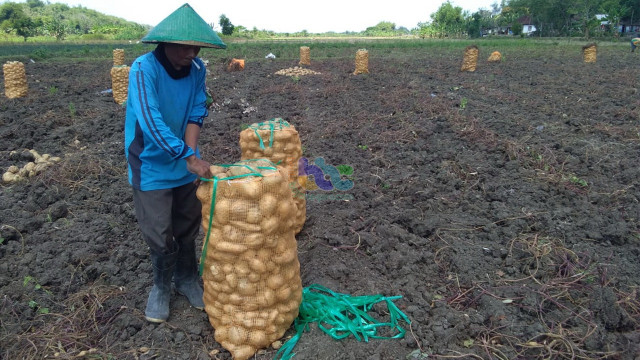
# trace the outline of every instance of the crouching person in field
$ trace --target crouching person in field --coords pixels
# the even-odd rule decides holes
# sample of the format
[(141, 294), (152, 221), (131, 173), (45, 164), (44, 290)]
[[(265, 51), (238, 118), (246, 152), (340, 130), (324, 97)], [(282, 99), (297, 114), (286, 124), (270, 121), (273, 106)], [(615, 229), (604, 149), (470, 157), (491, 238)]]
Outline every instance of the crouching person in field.
[(631, 41), (631, 52), (634, 52), (636, 47), (640, 46), (640, 38), (632, 38)]
[(150, 256), (153, 272), (153, 285), (149, 294), (144, 317), (149, 321), (157, 323), (166, 321), (169, 317), (169, 304), (173, 282), (178, 293), (185, 295), (192, 306), (204, 310), (203, 291), (198, 273), (195, 249), (195, 240), (199, 232), (201, 220), (201, 205), (196, 195), (198, 177), (211, 178), (210, 164), (201, 159), (197, 145), (201, 127), (208, 114), (206, 103), (207, 99), (205, 79), (206, 71), (203, 61), (197, 56), (201, 47), (227, 48), (211, 27), (186, 3), (151, 30), (142, 42), (157, 44), (156, 49), (139, 57), (133, 62), (130, 72), (125, 127), (125, 152), (128, 163), (128, 177), (133, 190), (133, 199), (136, 216), (143, 237), (150, 250)]

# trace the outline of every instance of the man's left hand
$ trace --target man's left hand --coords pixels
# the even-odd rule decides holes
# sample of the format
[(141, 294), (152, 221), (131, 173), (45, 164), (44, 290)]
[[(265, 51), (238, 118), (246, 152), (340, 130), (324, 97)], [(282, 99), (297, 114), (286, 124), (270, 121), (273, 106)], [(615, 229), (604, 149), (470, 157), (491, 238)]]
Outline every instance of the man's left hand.
[(194, 154), (186, 159), (187, 163), (187, 169), (188, 171), (197, 175), (203, 178), (211, 178), (212, 174), (210, 170), (210, 166), (211, 166), (208, 162), (198, 158)]

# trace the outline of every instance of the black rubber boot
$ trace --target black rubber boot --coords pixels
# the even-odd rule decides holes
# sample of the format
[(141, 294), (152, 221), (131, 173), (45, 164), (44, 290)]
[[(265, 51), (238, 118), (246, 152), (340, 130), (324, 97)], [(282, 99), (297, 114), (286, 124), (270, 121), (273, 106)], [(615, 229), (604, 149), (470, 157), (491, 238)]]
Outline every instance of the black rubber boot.
[(200, 310), (204, 310), (203, 293), (203, 289), (200, 283), (200, 279), (196, 262), (195, 251), (195, 244), (192, 240), (180, 245), (177, 253), (176, 268), (174, 275), (174, 281), (177, 292), (186, 297), (191, 305), (192, 306)]
[(154, 284), (149, 294), (147, 305), (145, 312), (145, 317), (149, 322), (160, 323), (165, 322), (169, 316), (169, 308), (171, 293), (171, 281), (174, 271), (176, 262), (177, 252), (170, 254), (157, 254), (152, 251), (150, 256), (153, 268), (153, 280)]

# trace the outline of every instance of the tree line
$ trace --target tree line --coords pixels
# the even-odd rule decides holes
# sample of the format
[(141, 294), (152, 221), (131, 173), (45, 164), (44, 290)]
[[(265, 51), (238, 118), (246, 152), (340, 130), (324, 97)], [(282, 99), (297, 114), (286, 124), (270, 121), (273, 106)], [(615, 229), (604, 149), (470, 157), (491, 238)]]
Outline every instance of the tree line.
[[(640, 0), (502, 0), (492, 4), (490, 9), (484, 9), (471, 13), (446, 1), (424, 22), (419, 23), (412, 29), (397, 27), (393, 22), (383, 21), (360, 32), (312, 34), (315, 36), (358, 36), (387, 37), (413, 35), (424, 38), (431, 37), (479, 37), (489, 34), (504, 33), (516, 35), (522, 35), (522, 19), (526, 18), (537, 29), (533, 35), (551, 37), (582, 36), (588, 38), (594, 36), (619, 36), (620, 24), (640, 25)], [(139, 40), (148, 32), (149, 26), (141, 25), (79, 6), (71, 7), (65, 4), (45, 2), (41, 0), (28, 0), (24, 3), (6, 2), (0, 6), (0, 31), (21, 37), (26, 41), (28, 37), (41, 36), (63, 40), (68, 37), (78, 37), (89, 40)], [(234, 25), (224, 14), (219, 17), (219, 29), (223, 35), (248, 38), (293, 37), (305, 37), (313, 35), (304, 30), (294, 33), (279, 34), (268, 30), (249, 29), (240, 25)], [(216, 29), (216, 24), (211, 23), (211, 28)]]
[(96, 11), (85, 8), (81, 6), (71, 7), (65, 4), (57, 3), (53, 4), (39, 0), (28, 0), (24, 3), (7, 2), (0, 6), (0, 30), (6, 34), (21, 36), (25, 41), (30, 37), (40, 36), (51, 37), (61, 41), (70, 36), (76, 36), (86, 39), (99, 40), (103, 39), (126, 40), (140, 39), (148, 32), (149, 27), (115, 17), (102, 14)]
[(509, 34), (522, 35), (522, 21), (527, 20), (529, 25), (534, 25), (536, 30), (532, 35), (548, 37), (558, 37), (581, 36), (587, 38), (594, 36), (620, 36), (621, 24), (631, 25), (640, 26), (640, 1), (635, 0), (503, 0), (499, 3), (493, 3), (490, 9), (484, 9), (471, 13), (453, 5), (448, 1), (442, 4), (438, 10), (430, 16), (431, 21), (419, 24), (416, 33), (422, 37), (477, 37), (492, 33), (498, 33), (503, 31)]

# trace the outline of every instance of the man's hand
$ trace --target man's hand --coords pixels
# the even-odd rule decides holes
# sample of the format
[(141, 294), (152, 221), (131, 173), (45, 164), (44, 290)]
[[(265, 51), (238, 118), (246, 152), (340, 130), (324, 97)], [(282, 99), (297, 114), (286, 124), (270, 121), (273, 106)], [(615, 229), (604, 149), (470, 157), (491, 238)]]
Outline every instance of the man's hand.
[(187, 169), (188, 171), (197, 175), (203, 178), (211, 178), (212, 174), (210, 170), (210, 164), (203, 160), (198, 158), (194, 155), (186, 158), (187, 164)]

